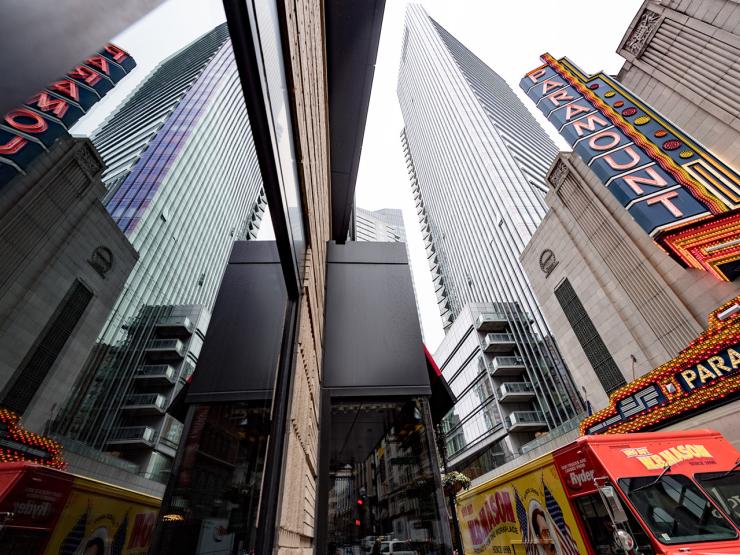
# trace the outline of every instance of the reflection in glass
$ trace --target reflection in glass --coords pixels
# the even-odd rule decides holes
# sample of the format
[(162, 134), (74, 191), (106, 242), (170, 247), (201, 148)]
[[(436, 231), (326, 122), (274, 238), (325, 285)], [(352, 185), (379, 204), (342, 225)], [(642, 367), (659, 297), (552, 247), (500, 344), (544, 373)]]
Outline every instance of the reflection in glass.
[(329, 475), (327, 554), (396, 552), (426, 554), (443, 552), (441, 522), (432, 457), (425, 425), (423, 399), (389, 402), (343, 402), (332, 405)]
[(174, 555), (239, 554), (253, 552), (256, 542), (256, 522), (269, 428), (269, 407), (242, 402), (230, 403), (204, 404), (191, 407), (192, 422), (187, 435), (183, 437), (182, 458), (170, 485), (170, 492), (160, 513), (161, 538), (153, 553)]

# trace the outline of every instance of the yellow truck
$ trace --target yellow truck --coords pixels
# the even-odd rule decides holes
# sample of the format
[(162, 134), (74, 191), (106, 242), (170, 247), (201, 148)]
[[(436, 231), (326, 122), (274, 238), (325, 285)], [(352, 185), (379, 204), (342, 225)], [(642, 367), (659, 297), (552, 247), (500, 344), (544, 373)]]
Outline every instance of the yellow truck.
[(158, 498), (32, 463), (23, 462), (0, 464), (0, 553), (32, 555), (146, 555), (157, 520), (160, 503)]

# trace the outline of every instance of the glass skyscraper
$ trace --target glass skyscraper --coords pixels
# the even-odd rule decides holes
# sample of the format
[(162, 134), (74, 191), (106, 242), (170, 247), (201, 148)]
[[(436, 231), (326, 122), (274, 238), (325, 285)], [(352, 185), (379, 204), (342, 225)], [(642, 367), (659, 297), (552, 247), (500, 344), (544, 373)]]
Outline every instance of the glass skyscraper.
[[(225, 23), (163, 61), (91, 137), (108, 167), (103, 177), (107, 190), (104, 205), (140, 255), (138, 261), (87, 362), (75, 394), (53, 423), (57, 433), (97, 449), (113, 451), (140, 465), (140, 473), (162, 475), (175, 451), (177, 426), (164, 417), (165, 408), (194, 367), (211, 310), (234, 240), (255, 238), (266, 203), (242, 90)], [(126, 440), (139, 438), (139, 453)], [(159, 438), (166, 436), (168, 449)]]
[[(546, 211), (544, 200), (546, 190), (545, 175), (558, 150), (505, 81), (438, 24), (420, 6), (412, 5), (407, 10), (397, 90), (405, 125), (401, 138), (441, 314), (446, 331), (468, 305), (489, 304), (491, 313), (463, 327), (479, 331), (480, 346), (463, 357), (461, 351), (446, 345), (436, 359), (455, 392), (460, 392), (459, 405), (465, 404), (465, 411), (447, 422), (462, 427), (479, 418), (472, 406), (482, 407), (496, 398), (502, 387), (532, 389), (534, 399), (512, 409), (523, 417), (535, 419), (538, 426), (530, 426), (528, 431), (552, 429), (570, 420), (580, 409), (580, 402), (518, 259)], [(492, 426), (503, 417), (507, 429), (520, 428), (508, 411), (494, 411), (502, 415), (490, 420)], [(490, 431), (491, 427), (484, 431), (464, 434), (467, 446)], [(489, 375), (493, 376), (492, 387), (480, 388), (475, 385)], [(497, 356), (481, 362), (475, 354), (480, 351)], [(509, 359), (517, 361), (515, 369), (500, 370)], [(486, 390), (484, 395), (469, 399), (465, 395)], [(459, 337), (468, 336), (464, 330), (456, 330)]]

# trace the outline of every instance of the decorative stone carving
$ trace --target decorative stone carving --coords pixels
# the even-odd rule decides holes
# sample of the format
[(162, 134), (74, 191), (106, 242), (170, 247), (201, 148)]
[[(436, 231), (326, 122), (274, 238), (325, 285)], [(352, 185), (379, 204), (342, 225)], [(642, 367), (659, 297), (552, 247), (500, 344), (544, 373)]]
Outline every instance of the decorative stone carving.
[(113, 264), (113, 254), (109, 248), (102, 246), (98, 246), (92, 253), (88, 262), (103, 278), (109, 272)]
[(102, 168), (102, 166), (98, 158), (87, 144), (84, 147), (78, 150), (76, 158), (79, 164), (88, 175), (93, 176), (97, 174)]
[(562, 160), (558, 160), (555, 166), (548, 176), (548, 179), (554, 188), (558, 188), (563, 183), (569, 172), (569, 170), (567, 166)]
[(631, 53), (636, 57), (639, 57), (647, 44), (648, 40), (660, 23), (660, 15), (647, 9), (642, 15), (634, 29), (624, 44), (624, 49)]
[(544, 249), (541, 254), (539, 260), (540, 267), (547, 278), (557, 266), (559, 263), (553, 251), (549, 249)]

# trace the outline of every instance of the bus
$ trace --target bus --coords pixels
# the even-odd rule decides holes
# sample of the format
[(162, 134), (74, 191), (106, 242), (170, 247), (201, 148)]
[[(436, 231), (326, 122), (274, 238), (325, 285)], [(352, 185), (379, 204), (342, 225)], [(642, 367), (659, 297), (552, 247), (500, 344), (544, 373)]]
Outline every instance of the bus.
[(675, 555), (679, 554), (710, 555), (740, 555), (740, 453), (717, 432), (708, 430), (586, 436), (458, 495), (457, 507), (465, 554), (498, 553), (529, 555)]
[(158, 498), (29, 462), (0, 463), (0, 553), (32, 555), (147, 555), (161, 502)]

